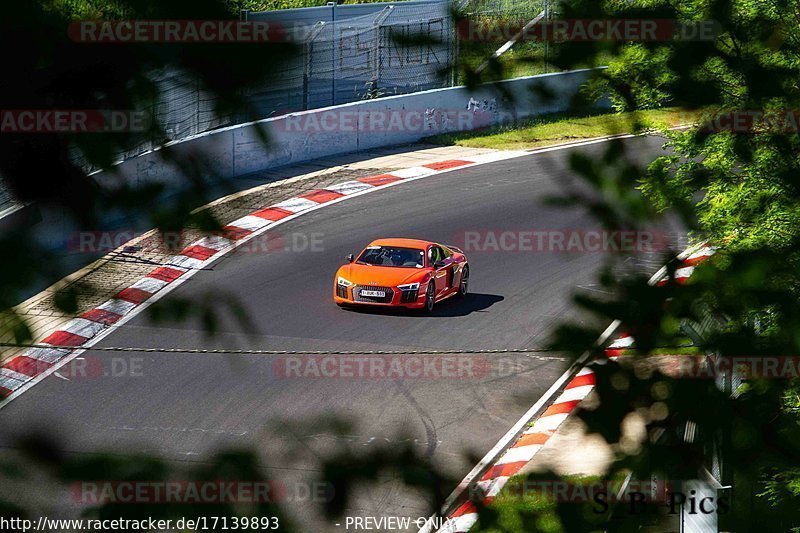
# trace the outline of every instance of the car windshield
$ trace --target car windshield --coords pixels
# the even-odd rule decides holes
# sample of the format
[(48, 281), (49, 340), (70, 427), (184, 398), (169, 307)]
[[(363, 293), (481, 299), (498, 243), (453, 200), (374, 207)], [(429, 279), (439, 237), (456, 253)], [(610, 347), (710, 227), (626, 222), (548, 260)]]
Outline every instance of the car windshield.
[(380, 266), (415, 268), (423, 268), (424, 264), (424, 251), (416, 249), (400, 247), (382, 246), (369, 246), (362, 252), (357, 261), (359, 263)]

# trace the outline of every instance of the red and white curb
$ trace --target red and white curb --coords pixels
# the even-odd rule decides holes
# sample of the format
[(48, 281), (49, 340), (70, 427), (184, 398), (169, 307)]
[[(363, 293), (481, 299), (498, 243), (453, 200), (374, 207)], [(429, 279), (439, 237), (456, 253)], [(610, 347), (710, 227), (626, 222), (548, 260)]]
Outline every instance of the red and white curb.
[(225, 226), (223, 235), (205, 237), (192, 244), (138, 281), (109, 300), (77, 317), (39, 342), (37, 348), (30, 348), (0, 366), (0, 408), (79, 355), (82, 350), (74, 348), (88, 348), (149, 305), (187, 280), (197, 272), (249, 240), (282, 223), (325, 206), (398, 184), (472, 166), (543, 153), (596, 144), (611, 140), (638, 137), (634, 134), (622, 134), (564, 144), (528, 151), (497, 151), (456, 159), (445, 160), (347, 181), (318, 189), (312, 189), (301, 195), (263, 208), (236, 220)]
[[(318, 189), (313, 189), (295, 197), (263, 208), (236, 220), (225, 226), (223, 235), (206, 237), (195, 242), (135, 283), (104, 303), (74, 319), (39, 342), (37, 348), (31, 348), (0, 366), (0, 408), (79, 355), (81, 350), (73, 348), (88, 348), (146, 307), (188, 279), (198, 271), (249, 240), (282, 223), (325, 206), (391, 186), (463, 168), (536, 154), (601, 143), (614, 139), (631, 138), (638, 135), (623, 134), (525, 151), (499, 151), (440, 161), (347, 181)], [(56, 346), (69, 347), (74, 349), (60, 349)]]
[[(681, 262), (681, 266), (677, 268), (674, 274), (675, 281), (680, 284), (685, 283), (691, 276), (696, 266), (707, 259), (716, 252), (716, 248), (711, 246), (704, 245), (694, 249), (687, 250), (677, 257)], [(668, 282), (668, 276), (665, 271), (658, 280), (657, 283), (660, 287)]]
[(225, 226), (221, 235), (207, 236), (191, 244), (148, 274), (107, 301), (75, 318), (37, 343), (43, 347), (30, 348), (2, 365), (0, 371), (0, 407), (52, 373), (78, 355), (80, 350), (57, 347), (88, 348), (137, 312), (188, 279), (197, 272), (254, 237), (280, 224), (324, 206), (394, 185), (466, 167), (528, 155), (533, 152), (508, 151), (487, 153), (456, 160), (452, 159), (436, 162), (342, 182), (319, 189), (313, 189), (294, 197), (263, 208), (238, 219)]
[[(580, 402), (593, 390), (595, 382), (594, 371), (584, 367), (566, 386), (563, 391), (556, 399), (528, 429), (524, 431), (512, 446), (508, 448), (470, 489), (470, 493), (474, 496), (480, 495), (480, 499), (484, 505), (491, 503), (510, 478), (517, 473), (532, 460)], [(455, 509), (440, 532), (467, 532), (478, 520), (478, 511), (475, 498), (471, 497)]]
[[(589, 367), (578, 367), (578, 371), (563, 388), (549, 407), (493, 462), (489, 464), (477, 481), (465, 481), (460, 484), (456, 501), (466, 499), (447, 515), (448, 520), (438, 531), (442, 533), (461, 533), (469, 531), (478, 519), (478, 504), (487, 505), (491, 503), (511, 477), (515, 475), (532, 460), (570, 415), (592, 391), (595, 385), (595, 374)], [(705, 245), (690, 248), (677, 257), (681, 263), (674, 276), (676, 283), (685, 283), (698, 264), (714, 254), (715, 248)], [(634, 338), (626, 333), (619, 333), (606, 349), (604, 354), (610, 359), (616, 359), (622, 352), (635, 346)], [(650, 283), (661, 286), (668, 282), (665, 266), (651, 278)], [(420, 531), (429, 531), (426, 527)], [(616, 329), (614, 323), (610, 328)]]

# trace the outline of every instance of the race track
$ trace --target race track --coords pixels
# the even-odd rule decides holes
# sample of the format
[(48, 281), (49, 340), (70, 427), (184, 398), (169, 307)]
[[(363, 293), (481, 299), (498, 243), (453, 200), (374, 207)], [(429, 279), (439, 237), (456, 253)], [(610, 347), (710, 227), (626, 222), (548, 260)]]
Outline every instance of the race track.
[[(575, 150), (599, 156), (607, 146), (600, 144), (554, 151), (453, 171), (353, 198), (299, 217), (267, 233), (268, 238), (289, 245), (272, 251), (236, 252), (215, 263), (212, 270), (199, 273), (164, 298), (231, 298), (244, 306), (255, 330), (248, 333), (228, 314), (216, 336), (208, 338), (199, 323), (151, 324), (145, 313), (128, 322), (97, 345), (145, 348), (230, 348), (276, 350), (458, 350), (544, 348), (553, 326), (569, 317), (580, 320), (571, 307), (570, 296), (577, 290), (593, 290), (594, 276), (609, 254), (530, 251), (467, 250), (472, 272), (469, 298), (440, 304), (431, 318), (410, 313), (349, 311), (336, 308), (331, 297), (333, 275), (347, 253), (355, 253), (376, 237), (414, 237), (459, 245), (466, 232), (593, 230), (599, 227), (583, 210), (543, 206), (543, 197), (560, 194), (573, 177), (566, 161)], [(0, 445), (7, 449), (32, 426), (57, 433), (60, 448), (69, 454), (95, 451), (155, 453), (176, 461), (201, 461), (212, 451), (227, 447), (254, 446), (263, 453), (270, 477), (289, 480), (306, 479), (318, 474), (316, 459), (341, 445), (357, 449), (408, 442), (458, 479), (473, 467), (467, 451), (482, 457), (555, 380), (569, 363), (561, 353), (546, 353), (473, 356), (491, 369), (476, 376), (451, 378), (385, 379), (378, 377), (287, 377), (275, 356), (135, 352), (116, 354), (88, 350), (86, 357), (118, 361), (117, 366), (138, 369), (120, 376), (90, 376), (68, 380), (50, 377), (0, 410)], [(389, 477), (349, 506), (348, 514), (422, 516), (429, 510), (417, 495), (404, 490), (400, 481)], [(277, 426), (279, 420), (304, 421), (341, 416), (353, 422), (353, 430), (344, 436), (307, 427), (290, 434)], [(658, 152), (664, 139), (650, 137), (625, 140), (629, 155), (644, 164)], [(320, 527), (305, 503), (299, 502), (291, 513)], [(659, 256), (638, 257), (641, 269), (655, 271)], [(303, 456), (290, 464), (284, 457), (290, 450)], [(663, 227), (674, 238), (682, 234), (679, 227)]]

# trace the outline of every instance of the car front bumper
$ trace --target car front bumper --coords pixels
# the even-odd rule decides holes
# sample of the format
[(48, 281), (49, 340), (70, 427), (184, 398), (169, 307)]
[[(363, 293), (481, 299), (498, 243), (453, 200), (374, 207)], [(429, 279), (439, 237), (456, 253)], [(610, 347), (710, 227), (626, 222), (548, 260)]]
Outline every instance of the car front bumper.
[(341, 305), (386, 307), (400, 307), (416, 309), (423, 308), (425, 303), (427, 284), (420, 284), (418, 291), (403, 291), (395, 287), (379, 287), (385, 292), (392, 291), (391, 299), (387, 296), (385, 299), (359, 297), (358, 291), (374, 289), (372, 287), (355, 285), (348, 287), (339, 286), (334, 284), (333, 298), (336, 304)]

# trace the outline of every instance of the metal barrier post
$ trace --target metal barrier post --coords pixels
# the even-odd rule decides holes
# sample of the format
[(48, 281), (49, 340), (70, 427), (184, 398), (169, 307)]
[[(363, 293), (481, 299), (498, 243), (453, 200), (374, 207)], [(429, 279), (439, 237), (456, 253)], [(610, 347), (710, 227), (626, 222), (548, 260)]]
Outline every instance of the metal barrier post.
[(545, 0), (545, 11), (543, 32), (544, 48), (544, 73), (548, 73), (549, 46), (547, 31), (549, 21), (550, 17), (550, 0)]
[(336, 105), (336, 53), (338, 48), (337, 43), (339, 43), (341, 39), (337, 39), (337, 34), (341, 35), (341, 33), (337, 32), (336, 17), (336, 10), (337, 2), (328, 2), (327, 5), (331, 7), (331, 18), (334, 38), (332, 44), (331, 53), (332, 57), (331, 62), (331, 105)]
[(313, 49), (313, 40), (309, 40), (304, 43), (303, 48), (304, 52), (303, 85), (302, 90), (302, 110), (308, 110), (309, 100), (309, 73), (311, 62), (311, 56)]

